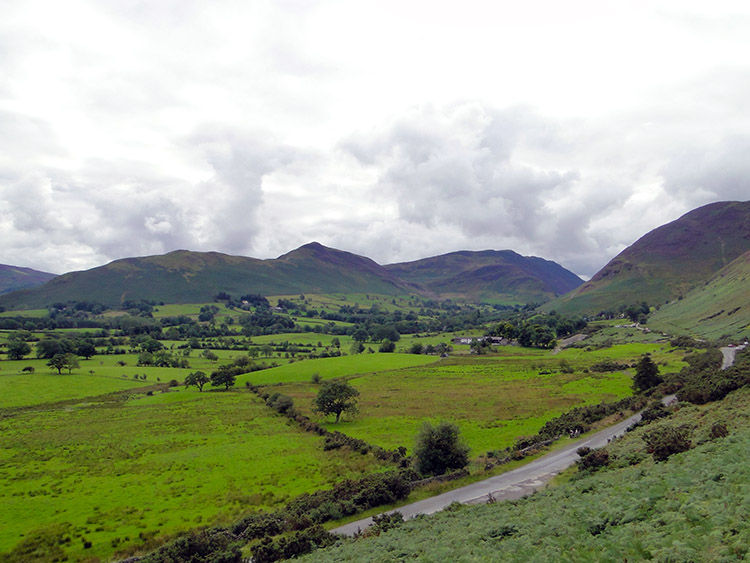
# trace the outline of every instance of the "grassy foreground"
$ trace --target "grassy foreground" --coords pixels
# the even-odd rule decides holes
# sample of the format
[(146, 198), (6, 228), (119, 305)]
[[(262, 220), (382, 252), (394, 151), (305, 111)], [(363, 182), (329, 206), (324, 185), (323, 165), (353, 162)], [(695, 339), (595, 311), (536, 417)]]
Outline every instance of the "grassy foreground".
[(323, 452), (322, 438), (303, 432), (266, 408), (256, 396), (247, 392), (214, 392), (189, 390), (128, 399), (126, 393), (54, 407), (35, 407), (0, 418), (0, 505), (0, 555), (27, 544), (50, 548), (41, 561), (63, 560), (82, 561), (95, 557), (106, 559), (119, 550), (146, 545), (151, 537), (229, 521), (252, 510), (272, 508), (302, 493), (380, 469), (374, 458), (344, 451)]

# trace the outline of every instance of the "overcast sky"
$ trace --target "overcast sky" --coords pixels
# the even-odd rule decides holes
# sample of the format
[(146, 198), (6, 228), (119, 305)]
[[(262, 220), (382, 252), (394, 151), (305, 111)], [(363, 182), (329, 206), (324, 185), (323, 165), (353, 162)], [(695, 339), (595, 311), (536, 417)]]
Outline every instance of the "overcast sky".
[(618, 252), (651, 229), (713, 200), (750, 200), (750, 3), (743, 1), (592, 1), (226, 0), (3, 0), (0, 4), (0, 262), (58, 273), (94, 267), (118, 258), (156, 254), (182, 248), (270, 258), (314, 240), (389, 264), (458, 250), (506, 249), (554, 260), (585, 278), (593, 274)]

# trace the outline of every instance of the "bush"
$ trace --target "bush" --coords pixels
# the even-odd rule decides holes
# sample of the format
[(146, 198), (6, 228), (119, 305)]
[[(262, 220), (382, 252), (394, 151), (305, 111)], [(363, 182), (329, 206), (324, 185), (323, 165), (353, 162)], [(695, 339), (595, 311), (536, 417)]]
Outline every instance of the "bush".
[(593, 449), (586, 447), (582, 447), (577, 449), (576, 453), (579, 455), (580, 459), (576, 462), (579, 468), (579, 469), (591, 472), (595, 471), (609, 464), (609, 453), (604, 449)]
[(469, 448), (460, 437), (460, 431), (457, 425), (446, 422), (441, 422), (436, 427), (425, 421), (417, 437), (415, 451), (416, 467), (419, 472), (425, 475), (439, 475), (451, 470), (460, 469), (469, 464)]
[(647, 446), (647, 451), (653, 455), (655, 461), (664, 461), (674, 454), (684, 452), (692, 448), (692, 444), (690, 440), (692, 433), (692, 429), (686, 425), (680, 425), (678, 426), (663, 426), (645, 434), (643, 438)]

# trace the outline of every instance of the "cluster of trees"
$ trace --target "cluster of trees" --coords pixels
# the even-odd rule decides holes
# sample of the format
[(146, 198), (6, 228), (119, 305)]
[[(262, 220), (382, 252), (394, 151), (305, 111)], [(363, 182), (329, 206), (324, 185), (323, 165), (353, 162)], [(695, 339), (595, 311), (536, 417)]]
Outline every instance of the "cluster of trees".
[(57, 355), (70, 354), (74, 354), (88, 359), (96, 354), (96, 348), (93, 340), (89, 337), (68, 336), (60, 338), (44, 338), (36, 343), (36, 356), (39, 358), (50, 359)]
[(583, 317), (573, 318), (562, 316), (553, 311), (549, 315), (527, 318), (523, 315), (517, 315), (499, 323), (486, 332), (486, 336), (499, 337), (518, 342), (521, 346), (547, 349), (555, 347), (557, 339), (567, 337), (586, 328), (587, 322)]

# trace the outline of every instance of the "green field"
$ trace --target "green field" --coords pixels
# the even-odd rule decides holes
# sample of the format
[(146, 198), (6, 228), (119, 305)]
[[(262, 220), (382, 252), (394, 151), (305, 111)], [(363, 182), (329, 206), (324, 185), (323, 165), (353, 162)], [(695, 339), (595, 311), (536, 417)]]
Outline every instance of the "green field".
[[(232, 520), (255, 509), (274, 507), (306, 491), (328, 486), (342, 479), (359, 476), (379, 467), (371, 456), (322, 451), (322, 438), (304, 433), (267, 409), (255, 395), (245, 392), (212, 392), (189, 390), (130, 399), (125, 396), (104, 401), (90, 399), (58, 408), (50, 407), (1, 417), (0, 476), (0, 554), (10, 550), (23, 539), (52, 533), (57, 525), (70, 525), (64, 535), (73, 539), (62, 547), (65, 554), (75, 561), (95, 556), (106, 558), (118, 550), (144, 544), (144, 538)], [(83, 540), (92, 542), (91, 548), (84, 549)]]
[(428, 364), (438, 361), (437, 357), (433, 356), (402, 354), (387, 354), (375, 353), (298, 361), (290, 364), (244, 375), (239, 378), (239, 382), (249, 381), (256, 385), (296, 382), (309, 382), (313, 374), (317, 373), (324, 379), (340, 377), (349, 377), (354, 375)]
[[(575, 406), (615, 400), (630, 395), (631, 376), (625, 372), (604, 373), (584, 372), (587, 367), (605, 358), (636, 360), (645, 351), (658, 352), (659, 348), (653, 345), (632, 344), (588, 354), (580, 350), (572, 350), (553, 357), (547, 352), (510, 347), (501, 351), (503, 355), (454, 357), (435, 364), (354, 376), (348, 381), (360, 391), (358, 417), (335, 424), (328, 420), (327, 427), (387, 448), (406, 446), (409, 450), (423, 421), (449, 420), (458, 424), (474, 456), (511, 445), (517, 436), (535, 434), (546, 421)], [(290, 383), (273, 389), (293, 397), (298, 408), (312, 415), (311, 402), (319, 387), (300, 377), (297, 383)], [(575, 368), (572, 374), (560, 370), (562, 360)], [(672, 370), (684, 364), (673, 359)]]

